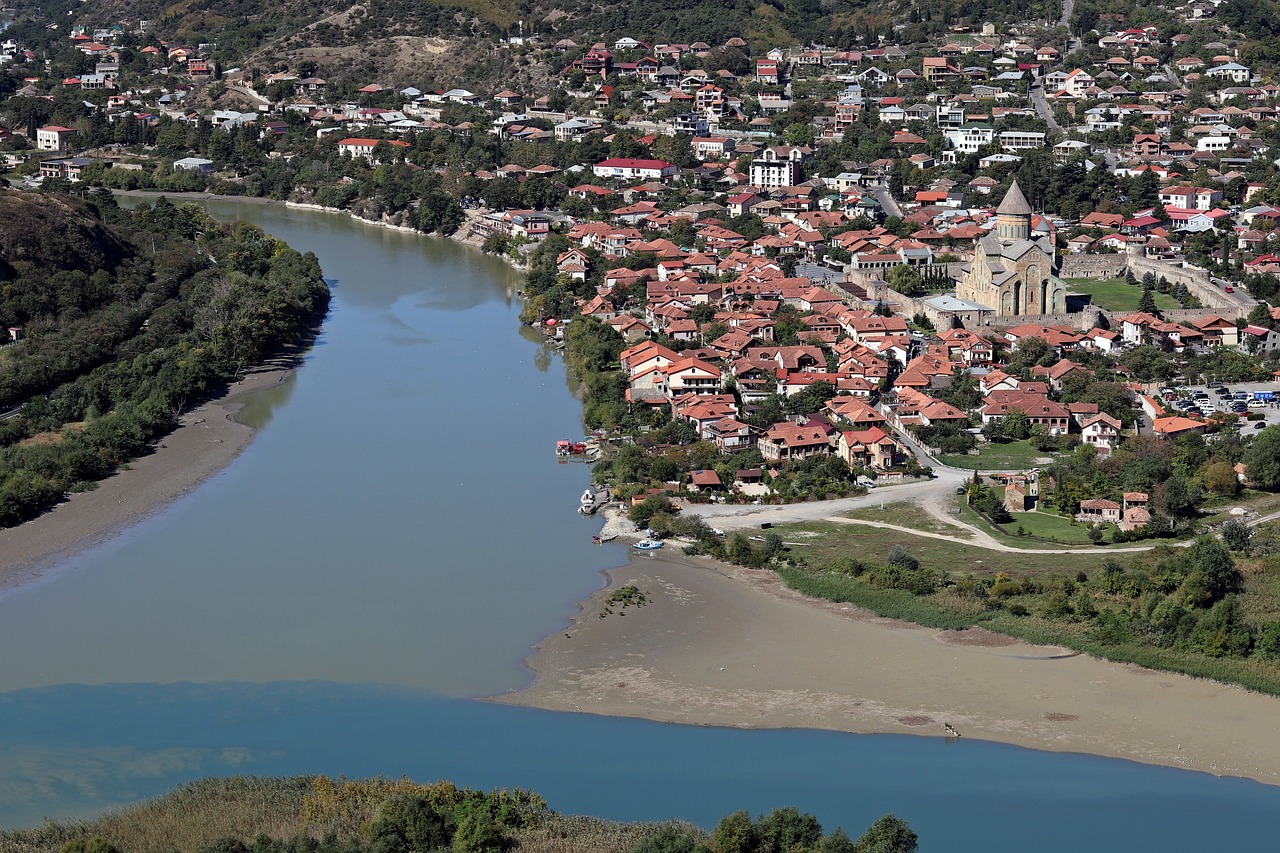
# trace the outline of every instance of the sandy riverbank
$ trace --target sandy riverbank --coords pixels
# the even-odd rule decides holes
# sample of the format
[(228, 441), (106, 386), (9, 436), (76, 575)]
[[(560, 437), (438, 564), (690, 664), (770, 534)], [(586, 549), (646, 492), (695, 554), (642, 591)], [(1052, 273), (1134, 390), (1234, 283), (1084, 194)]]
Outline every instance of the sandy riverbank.
[[(1094, 659), (1058, 648), (1034, 646), (979, 630), (952, 633), (879, 618), (857, 608), (807, 599), (785, 588), (771, 572), (740, 569), (664, 551), (657, 557), (634, 555), (628, 565), (608, 572), (609, 585), (582, 605), (570, 628), (546, 638), (526, 663), (538, 674), (534, 686), (493, 700), (535, 707), (692, 724), (765, 728), (803, 727), (855, 732), (944, 736), (943, 723), (951, 723), (963, 736), (1052, 751), (1086, 753), (1280, 783), (1280, 744), (1273, 736), (1280, 700), (1212, 682)], [(610, 592), (633, 583), (650, 599), (647, 605), (600, 617)]]
[(130, 463), (130, 467), (101, 482), (96, 490), (75, 494), (48, 513), (19, 526), (0, 530), (0, 590), (25, 583), (63, 559), (97, 544), (163, 508), (230, 464), (251, 441), (256, 430), (233, 419), (248, 395), (283, 381), (294, 370), (289, 365), (252, 373), (229, 387), (222, 395), (182, 415), (179, 428), (161, 440), (153, 452)]

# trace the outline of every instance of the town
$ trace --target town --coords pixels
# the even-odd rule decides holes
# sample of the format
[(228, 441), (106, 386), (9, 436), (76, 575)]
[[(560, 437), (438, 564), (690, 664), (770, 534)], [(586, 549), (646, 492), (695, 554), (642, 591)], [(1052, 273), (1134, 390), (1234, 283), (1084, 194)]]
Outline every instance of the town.
[(645, 453), (605, 453), (597, 478), (631, 501), (785, 501), (841, 495), (951, 467), (993, 473), (1004, 497), (980, 507), (993, 523), (1012, 523), (1048, 506), (1101, 536), (1186, 535), (1204, 498), (1280, 485), (1273, 473), (1246, 464), (1254, 429), (1280, 422), (1274, 398), (1280, 349), (1280, 198), (1274, 154), (1280, 86), (1241, 61), (1253, 42), (1218, 17), (1218, 4), (1200, 0), (1163, 11), (1161, 27), (1115, 14), (1008, 26), (951, 24), (941, 36), (899, 45), (890, 33), (840, 47), (648, 42), (637, 32), (588, 43), (512, 32), (493, 47), (547, 70), (543, 91), (440, 89), (322, 77), (317, 66), (225, 68), (216, 43), (180, 44), (153, 36), (153, 21), (53, 24), (58, 53), (8, 37), (0, 61), (16, 90), (2, 106), (4, 163), (14, 186), (52, 191), (141, 190), (252, 195), (346, 210), (369, 220), (464, 238), (529, 270), (523, 317), (566, 351), (586, 383), (585, 420), (598, 441), (634, 444)]

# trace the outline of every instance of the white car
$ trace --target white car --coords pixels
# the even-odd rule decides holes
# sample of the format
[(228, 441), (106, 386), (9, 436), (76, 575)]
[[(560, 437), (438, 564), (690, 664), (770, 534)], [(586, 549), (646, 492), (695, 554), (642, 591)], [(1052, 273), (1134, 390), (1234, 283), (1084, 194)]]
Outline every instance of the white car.
[(1250, 408), (1264, 408), (1266, 404), (1264, 400), (1258, 399), (1254, 399), (1247, 402), (1247, 406)]

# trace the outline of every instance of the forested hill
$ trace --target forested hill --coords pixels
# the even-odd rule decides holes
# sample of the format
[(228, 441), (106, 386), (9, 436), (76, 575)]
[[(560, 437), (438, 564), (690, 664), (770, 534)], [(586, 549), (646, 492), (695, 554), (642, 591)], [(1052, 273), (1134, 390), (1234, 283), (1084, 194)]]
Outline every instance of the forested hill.
[(151, 441), (173, 429), (181, 412), (201, 396), (306, 335), (323, 314), (329, 295), (314, 255), (301, 255), (252, 226), (219, 224), (194, 205), (180, 208), (163, 199), (132, 212), (121, 210), (106, 190), (95, 191), (88, 202), (68, 196), (0, 191), (0, 415), (0, 526), (14, 525), (49, 508), (71, 490), (85, 489), (149, 448)]

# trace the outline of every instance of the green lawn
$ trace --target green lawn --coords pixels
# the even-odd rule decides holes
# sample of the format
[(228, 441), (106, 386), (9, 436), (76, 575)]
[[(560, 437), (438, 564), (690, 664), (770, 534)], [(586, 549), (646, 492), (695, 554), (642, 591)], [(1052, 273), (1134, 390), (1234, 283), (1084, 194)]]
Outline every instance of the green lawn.
[(1037, 539), (1069, 545), (1079, 545), (1086, 546), (1091, 544), (1087, 534), (1089, 528), (1087, 524), (1074, 523), (1071, 519), (1052, 513), (1034, 512), (1012, 513), (1013, 522), (1000, 526), (1002, 530), (1017, 540), (1017, 528), (1022, 528), (1028, 537), (1036, 537)]
[[(1055, 545), (1071, 547), (1092, 545), (1087, 535), (1088, 525), (1072, 524), (1071, 519), (1049, 512), (1039, 512), (1011, 513), (1014, 519), (1011, 523), (999, 526), (994, 525), (968, 505), (964, 497), (956, 497), (959, 519), (978, 528), (1008, 546), (1018, 548), (1039, 549)], [(1108, 535), (1103, 542), (1109, 544), (1112, 525), (1107, 525)], [(1024, 532), (1024, 536), (1017, 533), (1019, 526)], [(1004, 490), (997, 488), (992, 489), (998, 494)]]
[[(816, 566), (828, 561), (856, 557), (871, 563), (883, 562), (891, 547), (898, 544), (920, 560), (923, 566), (941, 571), (987, 577), (1001, 571), (1017, 577), (1055, 572), (1095, 571), (1107, 556), (1103, 553), (1063, 554), (1036, 554), (1032, 560), (1024, 554), (988, 550), (960, 541), (946, 541), (883, 528), (825, 522), (809, 522), (778, 525), (773, 529), (786, 540), (801, 539), (807, 543), (802, 554)], [(1038, 547), (1031, 542), (1027, 547)]]
[[(1068, 283), (1068, 294), (1090, 294), (1092, 304), (1103, 309), (1128, 312), (1137, 310), (1142, 294), (1142, 286), (1130, 285), (1122, 278), (1104, 280), (1084, 279), (1065, 279)], [(1179, 302), (1168, 294), (1154, 293), (1156, 307), (1161, 310), (1181, 308)]]
[(1040, 451), (1032, 446), (1030, 440), (1022, 440), (1003, 444), (989, 443), (979, 445), (979, 453), (975, 455), (939, 455), (939, 461), (952, 467), (982, 470), (1024, 470), (1046, 464), (1043, 460), (1051, 458), (1052, 454)]

